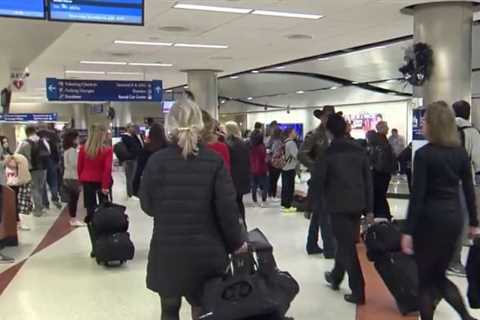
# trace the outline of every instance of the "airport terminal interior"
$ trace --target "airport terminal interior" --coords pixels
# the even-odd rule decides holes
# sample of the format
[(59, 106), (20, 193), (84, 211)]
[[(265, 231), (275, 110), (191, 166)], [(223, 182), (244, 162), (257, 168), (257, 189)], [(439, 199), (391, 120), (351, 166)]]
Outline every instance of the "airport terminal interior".
[[(480, 155), (480, 121), (480, 2), (447, 0), (0, 0), (0, 320), (105, 320), (109, 319), (296, 320), (473, 320), (480, 317), (480, 230), (477, 225), (480, 218)], [(460, 315), (448, 304), (453, 283), (457, 287), (467, 309)], [(268, 248), (260, 247), (254, 235), (261, 235)], [(336, 272), (342, 268), (348, 271), (343, 282)], [(427, 269), (423, 256), (431, 255), (431, 269)], [(179, 298), (183, 298), (178, 318), (175, 314)], [(277, 265), (268, 270), (272, 252)], [(447, 182), (454, 192), (441, 188)], [(422, 165), (418, 159), (432, 161)]]

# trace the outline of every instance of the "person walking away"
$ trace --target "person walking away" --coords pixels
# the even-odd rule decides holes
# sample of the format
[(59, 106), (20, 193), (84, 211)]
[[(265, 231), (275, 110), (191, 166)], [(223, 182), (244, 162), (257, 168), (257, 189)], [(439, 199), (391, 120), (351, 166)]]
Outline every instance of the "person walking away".
[[(453, 104), (453, 109), (455, 113), (457, 129), (459, 133), (462, 146), (464, 147), (469, 157), (472, 174), (474, 178), (475, 191), (477, 196), (477, 201), (480, 194), (480, 188), (477, 183), (480, 172), (480, 134), (478, 130), (472, 126), (470, 121), (471, 107), (469, 103), (465, 101), (459, 101)], [(456, 251), (448, 270), (450, 274), (461, 276), (466, 276), (465, 266), (462, 261), (462, 254), (463, 246), (467, 237), (466, 232), (468, 227), (465, 223), (463, 235), (458, 241)], [(463, 195), (462, 185), (459, 189), (462, 210), (465, 220), (468, 216), (468, 212)]]
[(414, 158), (413, 185), (407, 220), (402, 241), (402, 248), (404, 253), (414, 256), (418, 266), (419, 278), (419, 302), (421, 320), (433, 320), (435, 308), (439, 298), (445, 299), (457, 312), (463, 320), (470, 320), (474, 319), (467, 310), (462, 297), (458, 289), (446, 276), (446, 272), (455, 252), (458, 239), (461, 238), (464, 222), (458, 189), (461, 183), (469, 214), (470, 236), (478, 236), (480, 232), (476, 209), (475, 196), (470, 161), (467, 153), (461, 144), (456, 126), (454, 113), (445, 102), (435, 102), (427, 107), (423, 129), (425, 135), (430, 143), (417, 151)]
[(401, 171), (405, 173), (407, 177), (409, 192), (411, 192), (412, 184), (412, 151), (413, 151), (412, 147), (412, 143), (409, 143), (407, 147), (400, 155), (398, 159), (400, 163), (401, 169)]
[(244, 195), (250, 193), (250, 168), (249, 149), (246, 143), (242, 140), (240, 128), (236, 122), (231, 121), (226, 123), (225, 127), (226, 131), (226, 142), (229, 148), (231, 163), (231, 173), (237, 196), (237, 202), (240, 214), (244, 224), (246, 225), (245, 208), (243, 201)]
[(200, 142), (203, 125), (202, 114), (199, 107), (192, 101), (185, 98), (176, 102), (167, 116), (166, 127), (171, 144), (167, 148), (155, 153), (148, 162), (141, 182), (140, 193), (140, 202), (142, 210), (153, 219), (154, 228), (150, 248), (147, 271), (147, 287), (160, 295), (162, 320), (178, 320), (182, 297), (186, 298), (192, 308), (192, 318), (196, 320), (200, 318), (202, 289), (205, 282), (209, 279), (223, 275), (228, 263), (228, 254), (247, 250), (246, 238), (238, 218), (238, 206), (236, 202), (236, 192), (224, 161), (216, 154)]
[[(308, 192), (308, 196), (313, 212), (310, 222), (307, 240), (306, 250), (309, 255), (319, 254), (324, 253), (325, 258), (329, 259), (333, 259), (335, 255), (336, 247), (329, 215), (325, 211), (323, 207), (324, 205), (320, 200), (312, 195), (318, 193), (310, 186)], [(334, 106), (326, 106), (321, 110), (318, 109), (314, 111), (314, 116), (321, 121), (320, 125), (313, 131), (308, 133), (303, 144), (300, 149), (299, 156), (300, 163), (306, 167), (310, 172), (312, 177), (314, 174), (314, 164), (324, 156), (325, 151), (329, 145), (330, 138), (326, 128), (328, 117), (336, 112)], [(320, 230), (324, 249), (318, 245), (319, 235)]]
[(204, 127), (201, 134), (201, 140), (209, 149), (213, 151), (221, 157), (224, 161), (228, 172), (231, 173), (231, 159), (229, 150), (228, 146), (224, 143), (219, 141), (219, 136), (217, 130), (218, 125), (216, 120), (207, 112), (202, 110), (202, 115), (203, 119)]
[[(59, 198), (59, 177), (58, 179), (60, 160), (60, 155), (58, 145), (60, 143), (60, 139), (55, 131), (47, 129), (43, 129), (38, 131), (38, 135), (45, 145), (45, 146), (49, 151), (49, 155), (45, 158), (46, 168), (46, 177), (47, 185), (50, 190), (52, 201), (57, 209), (61, 209), (62, 205)], [(47, 188), (44, 189), (43, 198), (44, 205), (48, 210), (50, 206), (48, 196)]]
[(63, 183), (62, 187), (66, 192), (68, 203), (67, 207), (68, 207), (70, 218), (70, 225), (73, 227), (84, 227), (86, 224), (77, 219), (77, 210), (80, 193), (80, 184), (78, 176), (78, 152), (79, 136), (78, 131), (71, 129), (64, 133), (63, 145), (64, 153), (63, 152), (64, 161), (63, 159), (64, 167)]
[(391, 135), (388, 140), (394, 154), (396, 160), (395, 161), (395, 171), (399, 173), (401, 171), (400, 168), (398, 159), (400, 155), (405, 149), (406, 147), (405, 138), (398, 133), (398, 129), (392, 129), (391, 134)]
[(373, 190), (368, 157), (364, 149), (346, 135), (347, 124), (341, 115), (333, 114), (328, 119), (327, 128), (334, 138), (331, 144), (327, 149), (324, 156), (316, 162), (312, 184), (315, 186), (315, 197), (325, 198), (325, 211), (330, 215), (333, 230), (337, 244), (337, 250), (335, 256), (335, 264), (333, 270), (325, 274), (325, 279), (334, 290), (338, 290), (346, 272), (348, 273), (349, 283), (352, 293), (344, 296), (347, 302), (361, 305), (365, 304), (365, 283), (360, 264), (356, 247), (361, 216), (372, 211), (373, 207)]
[(124, 167), (126, 179), (127, 195), (128, 199), (132, 197), (134, 193), (133, 186), (133, 181), (137, 165), (137, 159), (140, 153), (144, 146), (143, 138), (140, 135), (138, 126), (132, 123), (128, 123), (126, 129), (126, 133), (120, 138), (125, 145), (129, 153), (132, 157), (132, 159), (126, 160), (124, 163)]
[(295, 180), (297, 163), (298, 149), (297, 145), (295, 141), (297, 137), (296, 131), (292, 128), (288, 128), (285, 132), (286, 139), (285, 142), (285, 157), (286, 163), (282, 170), (282, 190), (281, 201), (282, 211), (285, 213), (296, 213), (296, 208), (292, 207), (292, 205), (295, 189)]
[(392, 218), (387, 196), (388, 190), (392, 175), (395, 169), (395, 156), (391, 147), (388, 141), (387, 136), (389, 130), (387, 122), (383, 121), (378, 122), (376, 127), (377, 133), (369, 139), (370, 143), (370, 158), (372, 170), (374, 190), (374, 217), (378, 219), (386, 219), (390, 221)]
[(267, 147), (267, 158), (269, 173), (269, 186), (268, 190), (269, 194), (269, 197), (275, 201), (277, 200), (278, 183), (282, 170), (272, 165), (272, 160), (274, 156), (280, 152), (283, 152), (283, 146), (282, 131), (277, 125), (269, 139)]
[(95, 124), (91, 126), (88, 134), (88, 138), (85, 144), (81, 146), (79, 151), (77, 168), (79, 180), (83, 187), (84, 203), (87, 213), (85, 220), (92, 243), (92, 249), (91, 258), (95, 257), (95, 251), (93, 246), (94, 242), (94, 234), (91, 223), (93, 219), (95, 211), (99, 203), (108, 201), (107, 200), (111, 183), (112, 170), (113, 152), (112, 148), (105, 146), (105, 141), (107, 133), (105, 125)]
[(5, 159), (5, 164), (6, 184), (14, 190), (16, 197), (16, 208), (18, 229), (24, 231), (28, 231), (31, 229), (24, 222), (21, 216), (26, 216), (31, 214), (33, 210), (33, 205), (31, 197), (31, 184), (32, 178), (29, 169), (28, 161), (22, 154), (16, 154), (12, 155), (7, 155)]
[(145, 167), (150, 157), (156, 152), (167, 147), (167, 140), (163, 126), (154, 122), (149, 129), (149, 139), (145, 146), (140, 153), (137, 159), (137, 168), (133, 182), (133, 193), (137, 197), (139, 193), (140, 185), (141, 181)]
[(48, 150), (37, 134), (37, 129), (33, 126), (26, 126), (26, 133), (27, 139), (22, 142), (18, 147), (16, 152), (24, 156), (29, 161), (29, 168), (32, 179), (32, 196), (34, 204), (33, 216), (39, 217), (43, 215), (45, 210), (43, 199), (44, 190), (46, 187), (46, 169), (45, 158), (49, 156)]
[(267, 175), (268, 171), (267, 160), (266, 148), (263, 142), (263, 135), (260, 133), (255, 133), (251, 138), (250, 158), (250, 162), (252, 178), (252, 199), (255, 204), (258, 204), (257, 197), (257, 191), (259, 187), (261, 191), (262, 201), (259, 207), (265, 207), (267, 199), (268, 193), (268, 180)]

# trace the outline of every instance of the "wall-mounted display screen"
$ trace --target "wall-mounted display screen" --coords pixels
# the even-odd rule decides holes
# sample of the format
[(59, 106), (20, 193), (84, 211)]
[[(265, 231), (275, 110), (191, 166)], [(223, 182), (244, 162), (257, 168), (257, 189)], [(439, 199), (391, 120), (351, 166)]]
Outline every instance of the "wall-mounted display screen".
[(41, 19), (45, 19), (45, 11), (44, 0), (0, 0), (0, 16), (13, 17), (26, 18)]
[(135, 25), (144, 25), (144, 0), (48, 0), (49, 4), (49, 19), (56, 21), (75, 22), (98, 23), (114, 24)]

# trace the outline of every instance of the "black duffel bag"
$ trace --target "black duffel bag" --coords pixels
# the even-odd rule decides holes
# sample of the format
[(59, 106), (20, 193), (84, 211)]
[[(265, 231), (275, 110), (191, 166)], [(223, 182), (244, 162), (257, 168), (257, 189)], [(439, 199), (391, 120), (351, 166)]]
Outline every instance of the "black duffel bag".
[(367, 249), (367, 255), (370, 261), (375, 261), (386, 254), (401, 251), (401, 234), (400, 230), (396, 225), (389, 222), (382, 222), (371, 225), (367, 230), (364, 235), (364, 239)]
[(207, 282), (204, 287), (204, 292), (202, 300), (202, 306), (205, 313), (199, 319), (206, 320), (241, 320), (272, 315), (277, 313), (279, 308), (278, 304), (271, 295), (265, 277), (257, 271), (252, 253), (247, 253), (233, 256), (229, 270), (223, 277), (216, 278)]
[(117, 233), (122, 233), (128, 231), (129, 223), (128, 215), (125, 214), (126, 210), (126, 207), (121, 205), (115, 204), (108, 202), (104, 202), (106, 203), (101, 203), (95, 212), (93, 219), (93, 229), (96, 236), (107, 235)]
[(131, 241), (129, 233), (125, 232), (108, 235), (103, 235), (96, 239), (95, 244), (95, 254), (96, 260), (98, 264), (104, 264), (108, 266), (113, 262), (118, 262), (122, 264), (134, 258), (135, 248), (133, 242)]

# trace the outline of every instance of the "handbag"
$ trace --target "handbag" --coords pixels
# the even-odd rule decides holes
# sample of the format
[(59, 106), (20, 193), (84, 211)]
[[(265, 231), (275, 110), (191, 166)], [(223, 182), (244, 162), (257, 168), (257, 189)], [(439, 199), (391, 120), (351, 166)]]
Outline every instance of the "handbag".
[(229, 266), (225, 275), (221, 277), (215, 278), (207, 282), (204, 287), (204, 292), (202, 300), (202, 306), (205, 313), (199, 318), (202, 320), (241, 320), (255, 317), (272, 315), (278, 312), (279, 306), (271, 296), (267, 285), (267, 281), (258, 270), (255, 260), (251, 252), (244, 254), (232, 256)]

